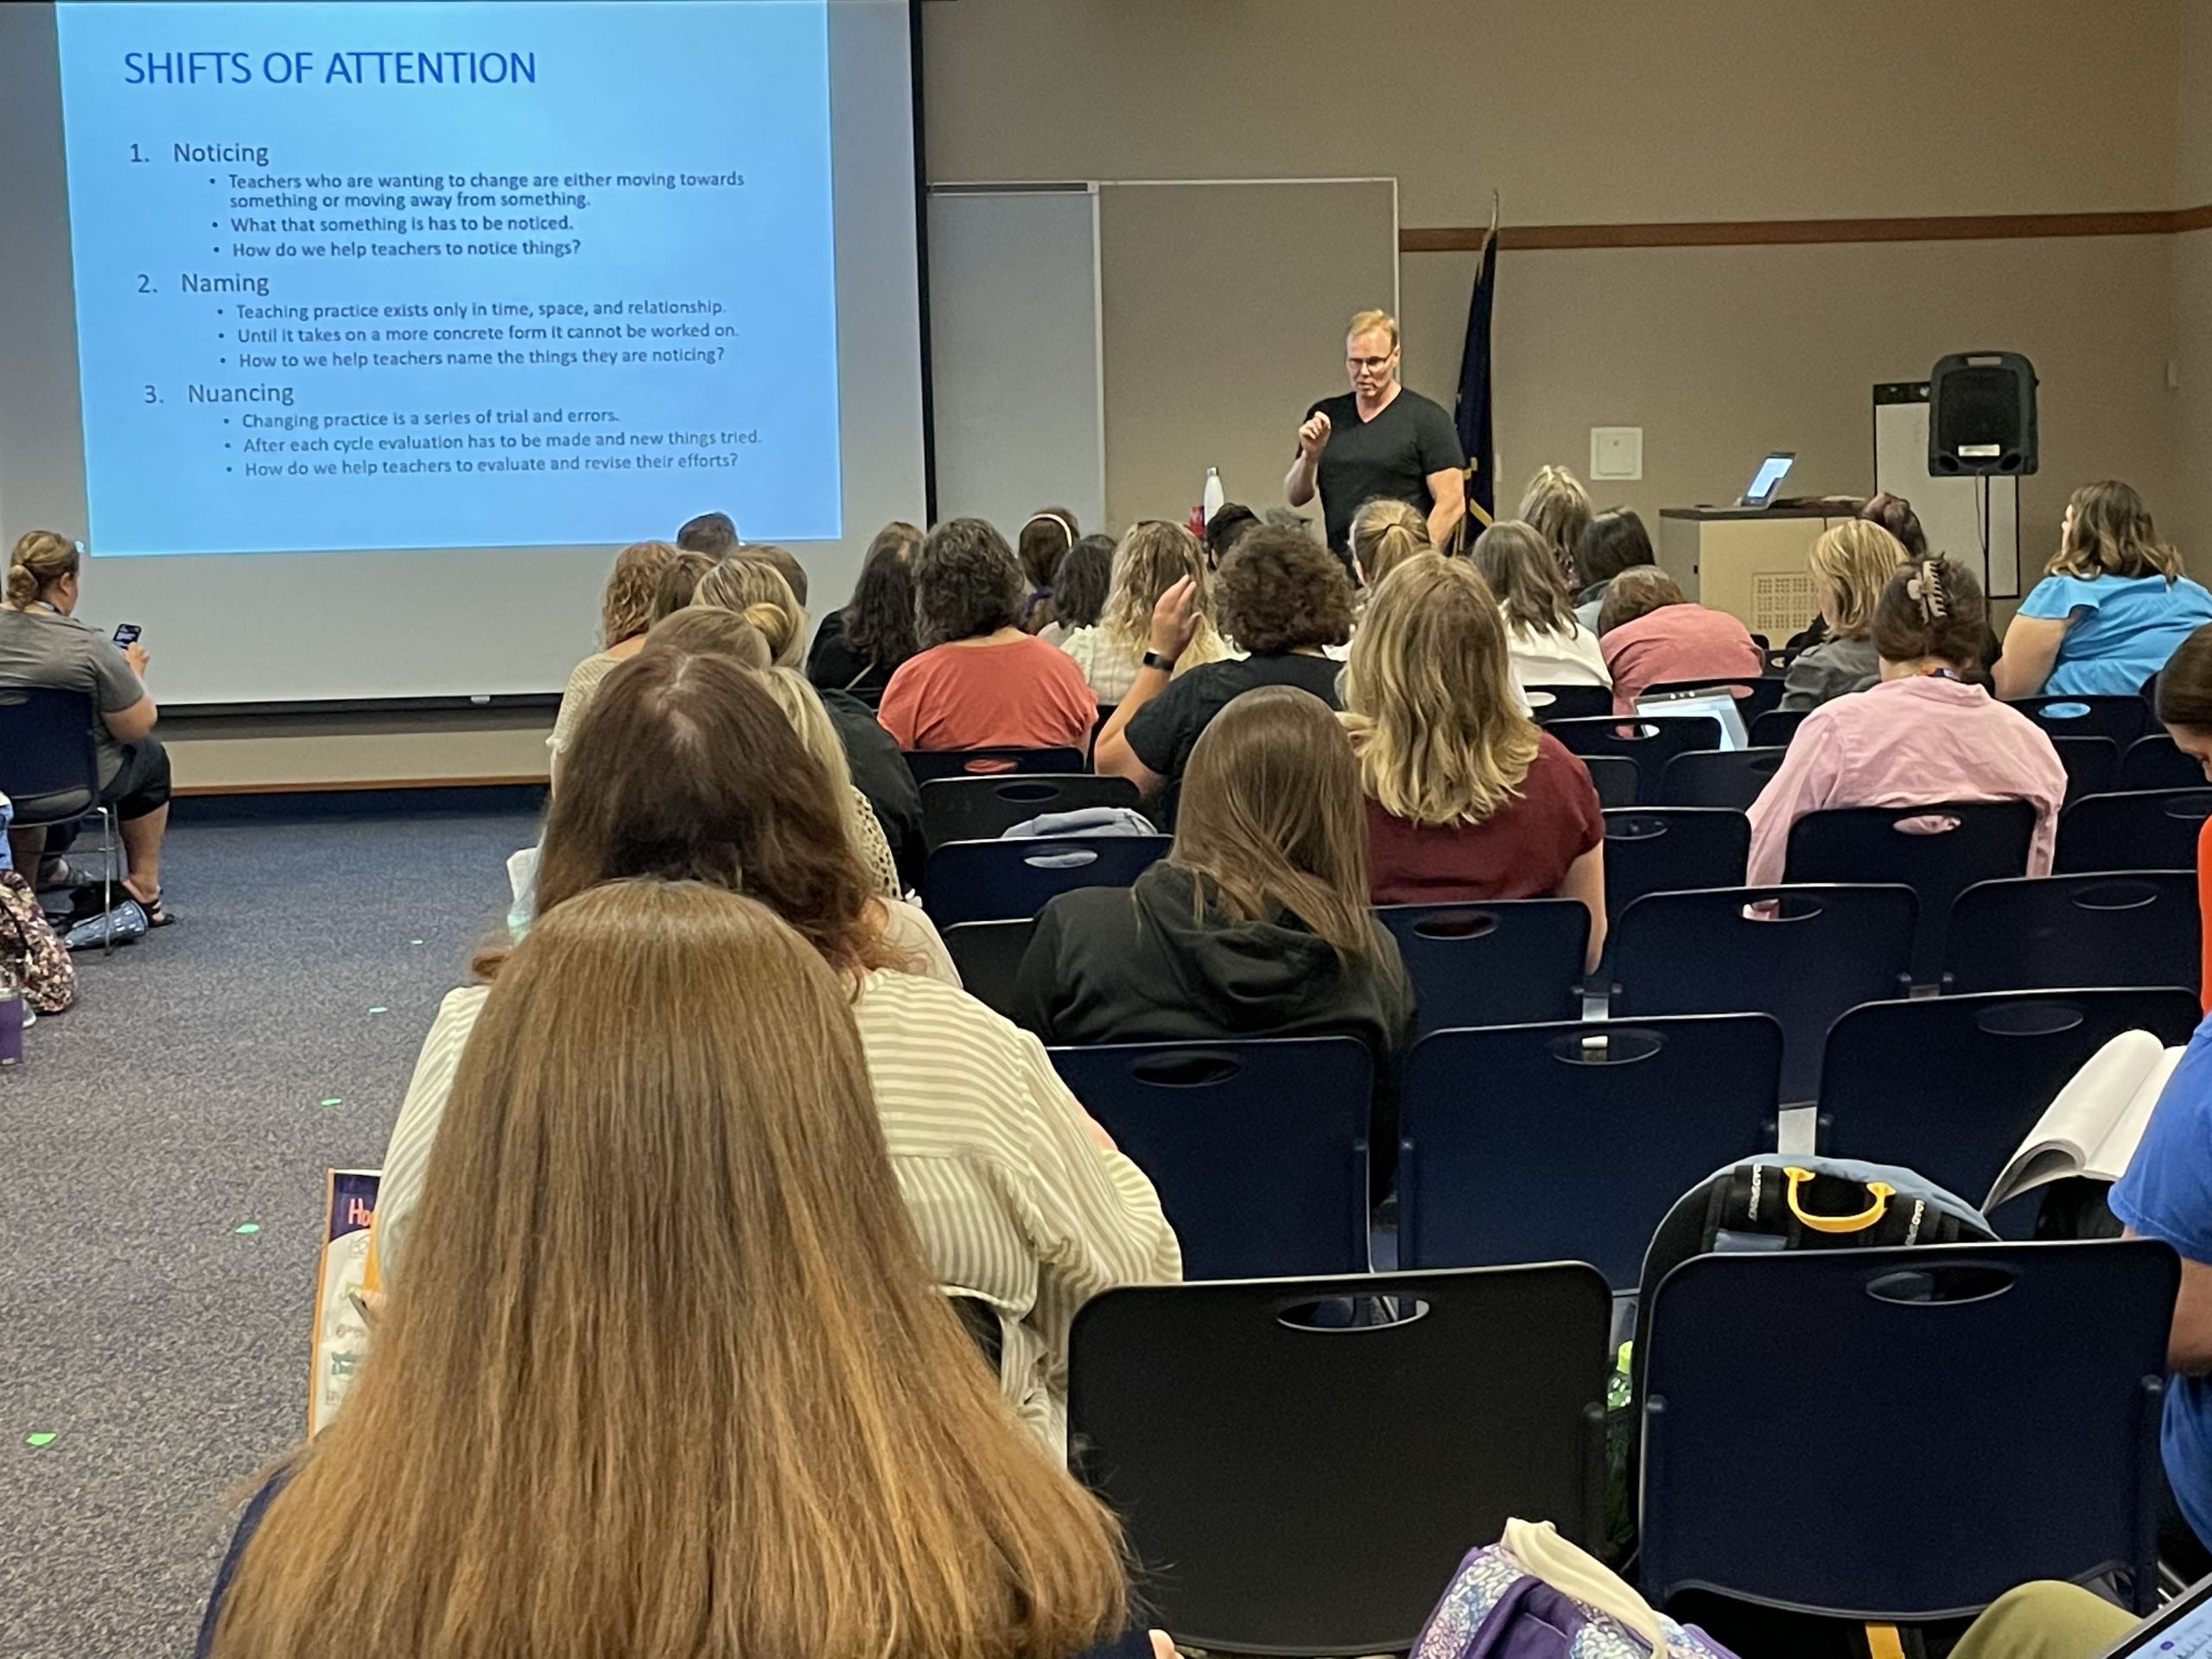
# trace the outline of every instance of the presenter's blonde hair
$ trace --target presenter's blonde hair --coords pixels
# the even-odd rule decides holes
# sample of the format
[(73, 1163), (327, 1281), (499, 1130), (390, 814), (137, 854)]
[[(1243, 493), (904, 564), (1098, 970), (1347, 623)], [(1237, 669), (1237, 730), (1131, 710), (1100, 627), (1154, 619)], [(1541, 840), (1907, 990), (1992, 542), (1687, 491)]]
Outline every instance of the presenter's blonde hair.
[(1376, 588), (1350, 652), (1343, 680), (1345, 715), (1367, 797), (1393, 816), (1423, 826), (1484, 823), (1516, 798), (1538, 752), (1538, 729), (1517, 708), (1512, 686), (1504, 624), (1497, 600), (1472, 565), (1431, 553), (1417, 556), (1398, 567)]
[(1388, 311), (1377, 308), (1367, 308), (1356, 312), (1350, 320), (1347, 330), (1348, 339), (1376, 328), (1388, 333), (1393, 349), (1397, 348), (1401, 343), (1399, 325), (1396, 319)]
[(1808, 563), (1820, 588), (1823, 613), (1830, 616), (1834, 638), (1864, 641), (1871, 636), (1874, 615), (1882, 593), (1908, 554), (1901, 542), (1877, 523), (1854, 519), (1833, 527), (1815, 539)]
[(782, 575), (765, 562), (736, 556), (722, 561), (700, 580), (692, 597), (693, 605), (710, 605), (736, 612), (761, 632), (770, 645), (773, 666), (796, 667), (804, 654), (808, 632), (806, 613)]

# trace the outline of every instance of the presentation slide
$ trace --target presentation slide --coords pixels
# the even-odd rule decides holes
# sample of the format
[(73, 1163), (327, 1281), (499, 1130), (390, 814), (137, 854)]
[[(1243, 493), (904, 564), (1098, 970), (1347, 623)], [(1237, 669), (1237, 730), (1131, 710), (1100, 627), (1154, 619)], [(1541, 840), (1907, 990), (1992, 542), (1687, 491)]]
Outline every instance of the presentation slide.
[[(361, 6), (70, 4), (59, 8), (60, 44), (91, 540), (106, 556), (626, 540), (632, 526), (666, 521), (709, 485), (746, 501), (746, 533), (766, 540), (834, 539), (841, 531), (826, 5), (550, 3)], [(713, 64), (715, 109), (651, 97)]]
[(887, 519), (925, 517), (912, 42), (906, 0), (474, 0), (470, 3), (308, 3), (283, 0), (65, 0), (0, 9), (0, 149), (10, 181), (0, 214), (0, 378), (22, 393), (0, 410), (0, 535), (51, 526), (86, 542), (86, 615), (143, 625), (163, 704), (549, 692), (593, 646), (599, 589), (614, 551), (709, 510), (729, 512), (747, 541), (785, 543), (809, 567), (816, 609), (842, 601), (868, 540)]

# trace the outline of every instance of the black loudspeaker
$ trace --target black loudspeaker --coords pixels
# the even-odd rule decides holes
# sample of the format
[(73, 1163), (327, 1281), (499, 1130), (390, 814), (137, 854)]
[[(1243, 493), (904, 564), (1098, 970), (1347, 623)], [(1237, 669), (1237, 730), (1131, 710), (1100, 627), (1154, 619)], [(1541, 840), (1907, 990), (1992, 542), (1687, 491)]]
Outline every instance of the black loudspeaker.
[(2038, 470), (2037, 379), (2030, 360), (2016, 353), (1953, 353), (1938, 362), (1930, 374), (1929, 472), (1935, 476), (2033, 474)]

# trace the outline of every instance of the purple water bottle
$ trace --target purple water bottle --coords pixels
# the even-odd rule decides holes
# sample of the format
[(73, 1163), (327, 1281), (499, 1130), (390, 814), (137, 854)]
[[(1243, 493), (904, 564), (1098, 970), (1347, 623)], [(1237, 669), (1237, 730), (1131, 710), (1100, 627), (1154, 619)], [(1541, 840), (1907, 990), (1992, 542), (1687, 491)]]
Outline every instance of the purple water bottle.
[(22, 1036), (25, 1004), (21, 992), (9, 977), (0, 974), (0, 1067), (12, 1066), (22, 1063), (23, 1051)]

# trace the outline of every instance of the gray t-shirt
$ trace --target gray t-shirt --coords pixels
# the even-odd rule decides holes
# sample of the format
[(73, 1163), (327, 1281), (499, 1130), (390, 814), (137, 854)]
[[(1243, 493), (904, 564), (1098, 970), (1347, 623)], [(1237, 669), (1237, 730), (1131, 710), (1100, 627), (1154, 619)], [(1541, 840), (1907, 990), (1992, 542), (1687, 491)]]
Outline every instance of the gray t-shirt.
[(1832, 639), (1802, 651), (1786, 670), (1785, 688), (1779, 707), (1785, 711), (1808, 710), (1836, 697), (1869, 689), (1878, 678), (1880, 659), (1871, 640)]
[(117, 713), (134, 706), (148, 694), (121, 650), (99, 630), (72, 618), (39, 609), (19, 611), (0, 607), (0, 686), (56, 688), (83, 692), (91, 697), (97, 715), (92, 724), (102, 787), (112, 780), (123, 764), (124, 750), (97, 715)]

